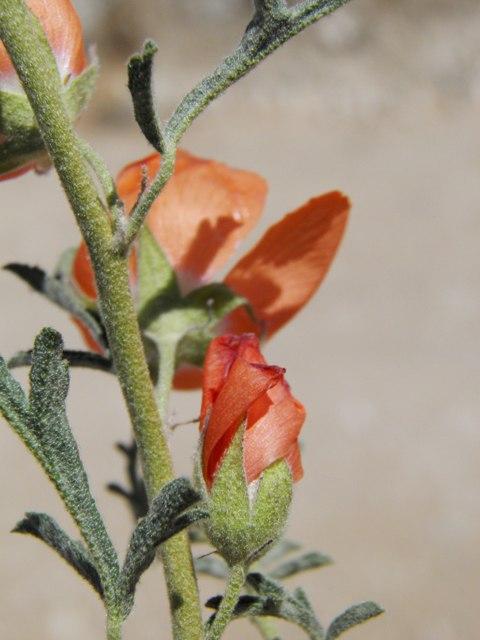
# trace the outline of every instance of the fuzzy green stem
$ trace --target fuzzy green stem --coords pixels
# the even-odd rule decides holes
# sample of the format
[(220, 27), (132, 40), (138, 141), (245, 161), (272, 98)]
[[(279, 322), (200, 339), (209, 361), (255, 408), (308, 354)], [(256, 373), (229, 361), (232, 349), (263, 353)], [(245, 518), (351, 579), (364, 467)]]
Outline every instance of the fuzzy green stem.
[(109, 616), (107, 619), (107, 640), (122, 640), (122, 629), (123, 623), (121, 619), (117, 616)]
[(210, 74), (201, 81), (186, 95), (178, 106), (164, 129), (164, 139), (178, 141), (191, 123), (208, 105), (212, 101), (284, 43), (304, 29), (350, 0), (308, 0), (289, 8), (284, 1), (255, 0), (255, 13), (242, 39), (234, 51)]
[(154, 180), (150, 186), (141, 197), (136, 207), (131, 213), (127, 228), (125, 242), (125, 247), (129, 247), (136, 237), (154, 201), (158, 196), (171, 176), (174, 169), (177, 144), (172, 142), (165, 143), (165, 147), (160, 168)]
[(207, 640), (219, 640), (223, 633), (232, 616), (235, 606), (238, 602), (240, 591), (245, 582), (246, 574), (246, 569), (243, 563), (231, 566), (226, 590), (223, 597), (212, 624), (207, 635)]
[[(34, 36), (37, 22), (21, 0), (0, 0), (0, 36), (11, 58), (34, 112), (46, 145), (76, 217), (89, 251), (97, 285), (100, 306), (116, 371), (128, 409), (137, 441), (149, 499), (153, 499), (164, 485), (174, 478), (171, 459), (158, 411), (141, 340), (130, 290), (129, 275), (125, 253), (116, 249), (113, 243), (112, 222), (104, 208), (91, 175), (85, 163), (81, 147), (73, 130), (57, 87), (59, 82), (54, 76), (42, 42)], [(184, 536), (175, 548), (176, 557), (172, 557), (167, 551), (163, 554), (164, 560), (171, 567), (166, 571), (169, 594), (176, 594), (177, 605), (172, 611), (175, 638), (198, 638), (202, 636), (201, 614), (194, 571), (187, 571), (192, 563), (190, 549)], [(177, 566), (187, 567), (186, 571), (174, 571)]]

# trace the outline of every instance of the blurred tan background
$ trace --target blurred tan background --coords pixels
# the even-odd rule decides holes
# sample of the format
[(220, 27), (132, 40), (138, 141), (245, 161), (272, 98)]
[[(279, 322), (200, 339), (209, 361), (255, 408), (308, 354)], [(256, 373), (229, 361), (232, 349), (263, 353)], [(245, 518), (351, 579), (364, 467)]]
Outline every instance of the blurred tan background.
[[(294, 394), (307, 406), (308, 418), (303, 433), (305, 478), (297, 487), (288, 536), (335, 557), (336, 565), (287, 581), (290, 588), (303, 583), (324, 625), (353, 603), (374, 598), (388, 613), (345, 636), (358, 640), (473, 640), (477, 638), (480, 582), (480, 250), (480, 5), (474, 0), (355, 0), (293, 40), (221, 98), (191, 127), (182, 144), (192, 152), (262, 173), (271, 185), (265, 216), (241, 251), (249, 247), (271, 223), (312, 196), (338, 187), (351, 197), (353, 205), (350, 225), (340, 252), (319, 294), (294, 322), (267, 345), (266, 356), (270, 363), (285, 366)], [(150, 36), (158, 42), (156, 94), (161, 115), (167, 118), (177, 100), (237, 43), (250, 16), (249, 4), (240, 0), (131, 0), (115, 1), (75, 0), (90, 42), (95, 42), (103, 64), (99, 88), (78, 129), (103, 154), (114, 173), (149, 151), (133, 121), (126, 84), (125, 60)], [(38, 466), (4, 423), (0, 429), (2, 506), (0, 512), (0, 636), (6, 640), (34, 637), (38, 640), (95, 640), (104, 637), (102, 607), (91, 590), (40, 541), (8, 533), (26, 510), (49, 512), (75, 537), (76, 531)], [(91, 487), (118, 549), (124, 550), (133, 524), (121, 500), (105, 491), (106, 482), (123, 479), (123, 462), (112, 443), (129, 439), (128, 419), (115, 380), (103, 373), (73, 370), (68, 404), (71, 422), (91, 477)], [(0, 262), (19, 261), (52, 269), (61, 250), (79, 242), (79, 234), (54, 173), (44, 177), (29, 175), (1, 185)], [(0, 350), (6, 357), (29, 346), (43, 325), (60, 329), (69, 348), (81, 348), (81, 340), (69, 319), (8, 273), (0, 271)], [(124, 637), (148, 640), (170, 635), (160, 566), (154, 566), (144, 577)], [(180, 473), (188, 475), (197, 427), (185, 425), (171, 440)], [(198, 416), (199, 395), (176, 394), (171, 405), (173, 422)], [(230, 626), (226, 638), (257, 637), (246, 621)], [(203, 601), (221, 590), (220, 583), (201, 579)], [(301, 630), (280, 624), (282, 638), (303, 638)]]

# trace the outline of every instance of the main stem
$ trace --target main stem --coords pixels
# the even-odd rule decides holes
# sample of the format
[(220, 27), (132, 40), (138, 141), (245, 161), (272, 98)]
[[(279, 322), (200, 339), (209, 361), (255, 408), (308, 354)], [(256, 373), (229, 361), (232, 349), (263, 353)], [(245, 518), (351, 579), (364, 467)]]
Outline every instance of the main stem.
[[(145, 480), (150, 501), (155, 497), (163, 486), (174, 478), (173, 466), (157, 408), (131, 295), (126, 255), (114, 249), (111, 221), (103, 206), (57, 88), (58, 82), (51, 71), (44, 43), (35, 37), (34, 19), (22, 0), (0, 0), (0, 36), (14, 65), (31, 105), (48, 150), (88, 247), (97, 286), (100, 306), (117, 374), (127, 406), (137, 441)], [(174, 538), (162, 553), (170, 598), (175, 639), (192, 640), (202, 636), (202, 624), (198, 592), (187, 537), (181, 535)]]

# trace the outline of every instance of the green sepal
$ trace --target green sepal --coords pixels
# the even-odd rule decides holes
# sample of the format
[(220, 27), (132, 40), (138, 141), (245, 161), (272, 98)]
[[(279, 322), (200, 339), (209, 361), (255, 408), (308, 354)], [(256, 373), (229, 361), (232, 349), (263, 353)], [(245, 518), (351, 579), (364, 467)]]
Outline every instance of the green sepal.
[(76, 293), (68, 281), (66, 276), (68, 259), (71, 259), (71, 253), (69, 249), (60, 260), (63, 260), (52, 277), (40, 268), (17, 263), (9, 263), (2, 268), (13, 273), (29, 284), (33, 289), (76, 318), (89, 330), (95, 340), (102, 348), (108, 357), (108, 352), (106, 333), (95, 305), (90, 304), (86, 299)]
[(69, 118), (72, 123), (76, 122), (81, 113), (85, 108), (92, 93), (95, 87), (99, 72), (99, 64), (98, 59), (95, 55), (88, 67), (79, 75), (74, 78), (68, 80), (62, 91), (62, 99), (67, 111)]
[(383, 613), (384, 611), (379, 605), (372, 601), (368, 601), (351, 607), (335, 619), (330, 625), (327, 631), (326, 640), (334, 640), (340, 635), (351, 628), (365, 622), (370, 619)]
[[(47, 170), (51, 165), (50, 159), (34, 117), (33, 111), (25, 94), (6, 91), (0, 91), (0, 133), (8, 139), (0, 144), (0, 175), (8, 173), (31, 163), (35, 163), (38, 169)], [(59, 87), (70, 121), (74, 123), (86, 105), (95, 85), (99, 69), (97, 58), (79, 75), (71, 80), (63, 87)], [(39, 32), (43, 42), (46, 38), (40, 25)], [(56, 66), (55, 73), (59, 80)], [(50, 50), (49, 61), (52, 56)], [(49, 47), (48, 43), (44, 44)]]
[[(255, 530), (269, 532), (269, 538), (263, 543), (269, 546), (277, 542), (285, 528), (293, 495), (293, 477), (287, 462), (282, 459), (273, 463), (262, 472), (252, 507), (252, 518), (251, 525)], [(264, 552), (261, 548), (261, 555), (268, 550), (266, 547)]]
[(0, 133), (8, 138), (12, 137), (24, 136), (31, 133), (32, 129), (36, 128), (33, 111), (25, 94), (21, 94), (7, 91), (0, 91)]
[[(203, 480), (203, 472), (199, 467), (196, 474), (197, 482), (201, 480), (206, 507), (210, 514), (210, 518), (203, 524), (210, 542), (225, 559), (230, 567), (247, 561), (250, 556), (267, 541), (262, 538), (259, 542), (252, 538), (253, 531), (250, 527), (251, 514), (250, 501), (243, 463), (243, 438), (246, 425), (246, 419), (242, 424), (238, 427), (235, 435), (224, 457), (215, 479), (212, 489), (209, 493)], [(198, 466), (202, 464), (199, 458)]]
[[(34, 162), (37, 170), (47, 170), (51, 165), (49, 157), (44, 145), (40, 132), (34, 123), (29, 124), (22, 120), (27, 114), (20, 108), (20, 124), (17, 130), (11, 133), (7, 139), (0, 144), (0, 175), (6, 174)], [(15, 128), (10, 123), (4, 122), (1, 127), (6, 129)], [(22, 97), (15, 94), (7, 94), (19, 98)]]
[(68, 511), (76, 523), (91, 555), (92, 560), (101, 578), (107, 609), (112, 610), (116, 605), (116, 584), (119, 570), (117, 555), (89, 489), (88, 480), (66, 414), (65, 402), (69, 384), (68, 364), (63, 357), (63, 342), (59, 333), (51, 329), (44, 329), (36, 339), (32, 356), (32, 367), (30, 373), (30, 390), (28, 401), (21, 387), (13, 378), (6, 367), (4, 361), (0, 359), (0, 411), (36, 458), (56, 488)]
[(193, 488), (187, 478), (178, 478), (165, 486), (154, 500), (147, 515), (139, 520), (131, 538), (124, 564), (120, 573), (118, 585), (118, 594), (121, 604), (121, 613), (124, 619), (128, 616), (133, 605), (135, 589), (140, 577), (153, 561), (157, 547), (171, 537), (184, 529), (194, 522), (209, 515), (205, 510), (197, 509), (186, 510), (198, 502), (201, 496)]
[(59, 526), (53, 518), (46, 514), (42, 513), (28, 512), (23, 520), (19, 521), (12, 531), (14, 533), (28, 534), (38, 538), (44, 542), (55, 551), (81, 576), (89, 583), (102, 599), (104, 598), (104, 592), (100, 576), (89, 555), (85, 547), (80, 543), (72, 540)]
[[(243, 460), (243, 440), (246, 420), (238, 428), (220, 466), (210, 492), (206, 487), (201, 466), (202, 455), (198, 454), (195, 466), (195, 475), (196, 483), (202, 494), (210, 517), (203, 525), (210, 542), (225, 559), (230, 567), (243, 564), (247, 566), (259, 559), (278, 541), (285, 527), (292, 496), (292, 475), (287, 463), (283, 460), (277, 461), (264, 470), (259, 479), (247, 485)], [(203, 442), (200, 443), (199, 452), (203, 449)]]
[(216, 336), (215, 327), (232, 311), (238, 307), (248, 305), (246, 299), (240, 296), (224, 283), (211, 283), (189, 293), (184, 299), (185, 304), (191, 314), (189, 326), (182, 336), (178, 344), (176, 357), (177, 367), (184, 362), (201, 368), (203, 364), (208, 347), (212, 339)]
[(164, 154), (164, 137), (154, 105), (152, 76), (153, 68), (153, 58), (158, 49), (157, 45), (152, 40), (147, 40), (145, 44), (142, 52), (131, 57), (128, 64), (128, 87), (132, 98), (135, 118), (140, 128), (147, 140), (160, 154)]
[(180, 290), (175, 273), (163, 250), (148, 226), (144, 224), (139, 234), (137, 258), (137, 300), (140, 326), (147, 328), (163, 309), (162, 300), (178, 300), (180, 296)]

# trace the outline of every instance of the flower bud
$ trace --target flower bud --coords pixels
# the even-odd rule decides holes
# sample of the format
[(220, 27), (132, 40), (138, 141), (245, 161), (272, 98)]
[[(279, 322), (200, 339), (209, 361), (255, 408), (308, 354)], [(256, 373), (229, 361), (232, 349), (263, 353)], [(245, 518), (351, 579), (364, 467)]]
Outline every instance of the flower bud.
[[(69, 0), (26, 0), (27, 5), (40, 22), (50, 45), (57, 65), (64, 102), (73, 123), (84, 106), (92, 90), (97, 71), (95, 62), (89, 68), (84, 49), (81, 23), (75, 10)], [(0, 165), (0, 180), (16, 177), (33, 168), (41, 174), (50, 167), (50, 161), (34, 119), (32, 110), (4, 45), (0, 41), (0, 146), (2, 150)]]
[(294, 399), (283, 377), (285, 370), (275, 366), (268, 366), (260, 352), (257, 337), (248, 334), (239, 337), (228, 335), (217, 338), (211, 342), (204, 364), (201, 421), (202, 436), (196, 466), (196, 480), (210, 514), (204, 525), (209, 539), (230, 565), (253, 562), (273, 542), (277, 541), (284, 529), (292, 496), (292, 484), (302, 478), (303, 473), (297, 439), (305, 418), (305, 411), (302, 405)]

